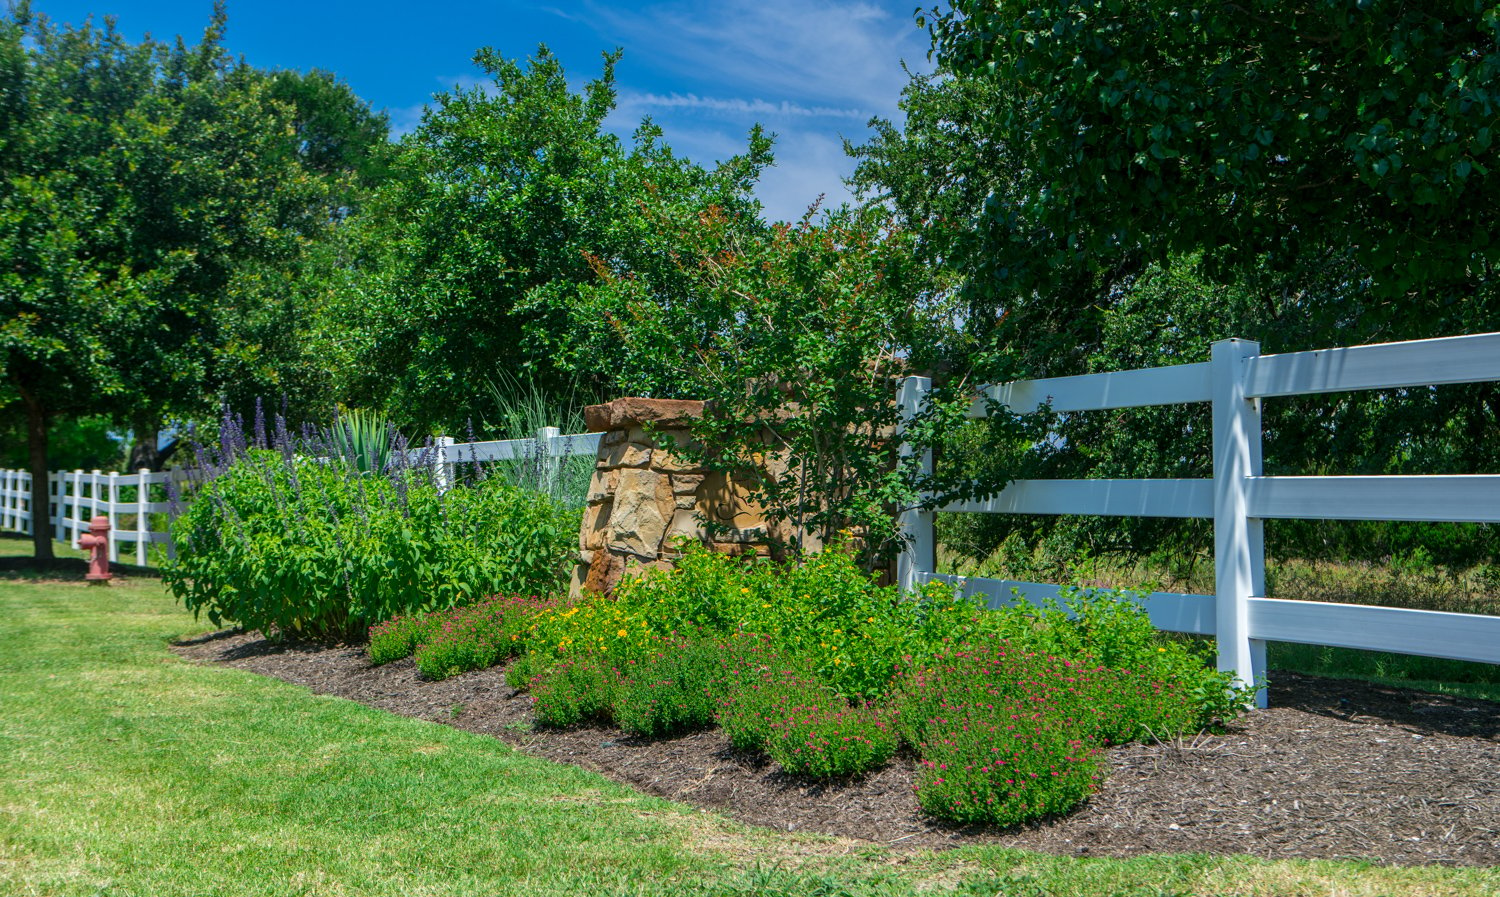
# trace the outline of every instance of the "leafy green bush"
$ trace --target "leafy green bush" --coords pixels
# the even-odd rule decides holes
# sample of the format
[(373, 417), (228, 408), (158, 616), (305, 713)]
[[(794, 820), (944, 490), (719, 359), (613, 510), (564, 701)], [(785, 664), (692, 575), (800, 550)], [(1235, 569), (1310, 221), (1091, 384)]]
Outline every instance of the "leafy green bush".
[(442, 623), (442, 616), (438, 614), (415, 614), (396, 617), (370, 628), (367, 655), (373, 665), (380, 665), (411, 656), (422, 643), (426, 642), (431, 635)]
[(653, 738), (712, 727), (724, 688), (723, 644), (714, 641), (692, 640), (672, 645), (642, 661), (629, 661), (619, 669), (623, 677), (614, 714), (615, 723), (626, 732)]
[(620, 675), (613, 665), (591, 657), (562, 661), (530, 679), (529, 688), (538, 722), (546, 726), (564, 727), (590, 721), (607, 722), (612, 720), (623, 683)]
[(414, 650), (417, 669), (428, 679), (439, 680), (473, 670), (483, 669), (516, 655), (523, 649), (522, 635), (533, 617), (557, 605), (556, 599), (541, 599), (510, 596), (492, 598), (479, 604), (429, 615), (434, 624)]
[(694, 627), (725, 634), (742, 631), (762, 635), (784, 655), (795, 655), (808, 671), (850, 698), (874, 698), (885, 692), (904, 656), (928, 654), (944, 642), (984, 630), (987, 614), (978, 604), (957, 598), (949, 586), (931, 582), (918, 595), (903, 597), (896, 588), (876, 585), (873, 576), (860, 568), (847, 546), (836, 546), (793, 565), (745, 562), (690, 544), (675, 570), (623, 580), (616, 592), (617, 614), (628, 615), (661, 635)]
[(885, 714), (872, 704), (853, 708), (841, 698), (825, 692), (813, 700), (785, 700), (775, 708), (775, 717), (766, 746), (767, 753), (789, 774), (820, 779), (844, 778), (865, 774), (886, 764), (897, 748), (897, 737)]
[(577, 514), (494, 478), (441, 493), (424, 470), (403, 469), (380, 475), (361, 474), (336, 461), (252, 448), (198, 488), (198, 495), (171, 529), (178, 556), (163, 569), (163, 578), (176, 597), (217, 625), (234, 623), (278, 637), (360, 638), (370, 625), (396, 616), (461, 606), (498, 592), (550, 594), (563, 586), (578, 526)]

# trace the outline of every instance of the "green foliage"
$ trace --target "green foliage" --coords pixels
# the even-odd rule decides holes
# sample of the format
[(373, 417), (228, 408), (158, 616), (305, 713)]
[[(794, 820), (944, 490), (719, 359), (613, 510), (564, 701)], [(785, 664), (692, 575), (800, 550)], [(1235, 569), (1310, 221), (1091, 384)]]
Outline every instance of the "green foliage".
[(495, 593), (552, 593), (564, 583), (577, 530), (577, 517), (540, 497), (493, 479), (442, 494), (421, 471), (400, 471), (391, 477), (364, 476), (329, 461), (254, 449), (202, 487), (172, 529), (178, 556), (162, 570), (166, 583), (191, 611), (205, 613), (214, 624), (234, 623), (282, 637), (359, 638), (371, 624), (396, 616), (468, 604)]
[[(518, 596), (497, 597), (472, 605), (427, 615), (411, 649), (417, 668), (425, 678), (436, 681), (474, 670), (484, 669), (515, 656), (524, 648), (523, 636), (531, 620), (539, 613), (555, 605), (556, 599), (525, 598)], [(373, 663), (377, 632), (382, 627), (372, 627), (370, 651)]]
[(367, 655), (373, 665), (380, 665), (411, 656), (421, 644), (425, 643), (442, 624), (442, 616), (438, 614), (411, 614), (396, 616), (369, 629), (369, 643), (367, 647)]
[(658, 738), (713, 726), (725, 684), (724, 675), (725, 645), (717, 641), (690, 638), (639, 661), (628, 662), (619, 667), (623, 678), (614, 714), (615, 723), (627, 733)]
[(623, 683), (615, 667), (602, 659), (590, 657), (560, 662), (530, 680), (529, 686), (538, 722), (545, 726), (565, 727), (587, 722), (609, 722), (612, 718)]
[(1034, 189), (984, 211), (994, 235), (1005, 241), (1019, 218), (1051, 233), (1026, 277), (1041, 280), (1046, 266), (1105, 265), (1133, 251), (1160, 258), (1169, 252), (1207, 248), (1228, 265), (1268, 257), (1285, 262), (1327, 246), (1349, 251), (1387, 297), (1469, 277), (1477, 259), (1497, 260), (1493, 233), (1500, 174), (1491, 166), (1500, 60), (1495, 41), (1500, 15), (1488, 4), (1450, 4), (1415, 10), (1397, 5), (1304, 1), (1291, 8), (1267, 2), (1186, 10), (1169, 3), (960, 2), (929, 17), (936, 56), (955, 77), (994, 84), (997, 107), (986, 118), (985, 140), (1013, 148), (1039, 180)]
[(390, 423), (375, 413), (354, 409), (340, 412), (333, 425), (323, 432), (323, 441), (335, 459), (347, 467), (362, 473), (383, 474), (391, 465), (394, 430)]
[(927, 585), (919, 595), (904, 597), (893, 587), (876, 586), (875, 578), (861, 569), (850, 549), (843, 545), (804, 558), (800, 564), (746, 563), (691, 544), (674, 570), (622, 581), (614, 596), (618, 613), (632, 615), (662, 634), (694, 627), (725, 634), (741, 630), (766, 637), (778, 650), (801, 659), (811, 673), (850, 698), (876, 697), (885, 690), (904, 656), (927, 654), (946, 639), (959, 638), (984, 626), (985, 612), (975, 604), (956, 598), (951, 590), (938, 582)]
[[(897, 545), (896, 514), (901, 509), (957, 497), (953, 491), (977, 488), (967, 481), (938, 485), (920, 471), (919, 458), (943, 426), (960, 420), (974, 398), (961, 388), (922, 407), (901, 408), (896, 398), (900, 380), (933, 362), (932, 350), (954, 326), (954, 309), (934, 292), (926, 271), (913, 256), (911, 236), (871, 211), (836, 210), (815, 224), (811, 210), (800, 222), (749, 233), (732, 213), (661, 203), (646, 207), (645, 214), (666, 237), (677, 267), (670, 277), (598, 263), (599, 282), (586, 290), (579, 325), (605, 329), (629, 351), (629, 365), (619, 374), (625, 390), (647, 395), (678, 395), (707, 401), (705, 414), (688, 425), (694, 440), (673, 450), (728, 475), (764, 508), (779, 542), (793, 553), (815, 549), (856, 528), (876, 557)], [(915, 454), (903, 457), (893, 434), (904, 412), (919, 412), (926, 426), (909, 427), (905, 439)], [(664, 379), (664, 372), (686, 370), (692, 379)]]
[(610, 385), (629, 354), (612, 339), (575, 339), (573, 327), (579, 287), (595, 280), (593, 261), (646, 272), (669, 266), (651, 222), (639, 209), (659, 196), (699, 210), (714, 206), (744, 213), (748, 222), (757, 221), (750, 189), (769, 156), (769, 141), (754, 131), (745, 154), (709, 170), (677, 157), (660, 140), (660, 130), (645, 122), (627, 145), (604, 126), (616, 103), (615, 54), (605, 55), (602, 74), (574, 91), (557, 57), (542, 46), (529, 60), (512, 60), (484, 48), (474, 57), (490, 83), (437, 95), (416, 131), (404, 139), (390, 179), (366, 207), (346, 288), (332, 296), (323, 327), (328, 334), (354, 335), (332, 342), (347, 401), (387, 410), (403, 427), (460, 429), (493, 411), (483, 390), (473, 389), (503, 369), (553, 395), (579, 380)]

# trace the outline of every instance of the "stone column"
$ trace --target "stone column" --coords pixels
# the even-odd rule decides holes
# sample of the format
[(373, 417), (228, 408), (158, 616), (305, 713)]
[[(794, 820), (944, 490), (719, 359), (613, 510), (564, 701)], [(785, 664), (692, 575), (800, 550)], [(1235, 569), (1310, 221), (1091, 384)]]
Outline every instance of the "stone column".
[(769, 556), (771, 542), (761, 509), (722, 474), (712, 473), (676, 455), (671, 448), (688, 444), (688, 425), (703, 414), (702, 401), (623, 398), (584, 410), (588, 431), (603, 433), (580, 534), (580, 553), (571, 588), (575, 596), (584, 590), (609, 595), (627, 570), (669, 569), (679, 556), (682, 539), (697, 541), (723, 554)]

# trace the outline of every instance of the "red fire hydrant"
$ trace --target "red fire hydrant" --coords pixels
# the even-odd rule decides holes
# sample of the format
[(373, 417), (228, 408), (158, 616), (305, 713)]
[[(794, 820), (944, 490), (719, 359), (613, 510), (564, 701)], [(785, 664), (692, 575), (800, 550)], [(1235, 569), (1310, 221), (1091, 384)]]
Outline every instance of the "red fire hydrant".
[(100, 515), (92, 518), (89, 529), (89, 534), (80, 536), (77, 543), (79, 548), (91, 551), (89, 570), (85, 579), (92, 582), (108, 582), (112, 577), (109, 568), (108, 554), (110, 523), (106, 516)]

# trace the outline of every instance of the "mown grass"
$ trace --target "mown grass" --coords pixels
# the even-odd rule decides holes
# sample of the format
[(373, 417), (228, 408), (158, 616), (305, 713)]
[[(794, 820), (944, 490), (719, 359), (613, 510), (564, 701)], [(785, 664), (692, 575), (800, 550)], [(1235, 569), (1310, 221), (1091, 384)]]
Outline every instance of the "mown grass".
[(946, 891), (965, 895), (1162, 894), (1355, 895), (1493, 894), (1500, 888), (1496, 870), (1395, 869), (1350, 862), (1269, 862), (1240, 857), (1172, 856), (1121, 860), (1059, 858), (996, 848), (966, 848), (938, 854), (908, 854), (838, 839), (764, 831), (637, 793), (582, 770), (525, 756), (490, 738), (389, 714), (250, 673), (183, 663), (168, 650), (168, 640), (204, 629), (172, 604), (156, 581), (139, 577), (105, 587), (9, 574), (0, 583), (0, 892), (7, 895), (654, 895), (895, 895)]

